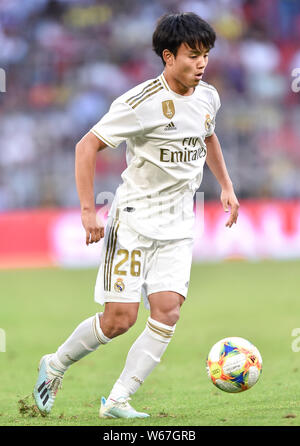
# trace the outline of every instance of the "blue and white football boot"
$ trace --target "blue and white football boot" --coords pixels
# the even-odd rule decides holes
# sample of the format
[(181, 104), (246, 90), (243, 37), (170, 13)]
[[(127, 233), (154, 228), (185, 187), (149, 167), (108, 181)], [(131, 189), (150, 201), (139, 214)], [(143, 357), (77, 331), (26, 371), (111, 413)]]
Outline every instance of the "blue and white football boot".
[(36, 384), (34, 388), (33, 394), (36, 404), (38, 408), (41, 412), (49, 413), (51, 411), (57, 392), (62, 386), (62, 381), (64, 373), (52, 367), (49, 363), (52, 354), (49, 354), (42, 357), (40, 361), (38, 370), (39, 372), (38, 378)]
[(101, 399), (101, 405), (99, 413), (99, 418), (144, 418), (149, 417), (149, 414), (141, 412), (137, 412), (129, 403), (130, 398), (126, 398), (122, 397), (117, 400), (110, 400), (112, 399), (106, 400), (103, 396)]

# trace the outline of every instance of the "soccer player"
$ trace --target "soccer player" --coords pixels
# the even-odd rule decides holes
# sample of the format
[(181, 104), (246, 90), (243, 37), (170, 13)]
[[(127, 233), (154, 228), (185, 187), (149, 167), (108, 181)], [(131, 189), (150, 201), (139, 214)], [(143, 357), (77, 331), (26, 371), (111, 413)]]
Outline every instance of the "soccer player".
[[(55, 353), (43, 356), (40, 362), (38, 379), (34, 389), (36, 404), (41, 411), (50, 412), (65, 372), (74, 363), (125, 332), (135, 323), (142, 295), (150, 314), (144, 330), (129, 350), (125, 365), (108, 398), (101, 397), (100, 418), (142, 418), (150, 415), (135, 410), (129, 403), (131, 397), (159, 362), (174, 334), (181, 307), (187, 295), (192, 257), (194, 216), (193, 209), (193, 197), (201, 182), (205, 160), (221, 186), (221, 201), (225, 211), (230, 211), (226, 226), (230, 227), (237, 221), (239, 204), (225, 164), (218, 138), (214, 132), (216, 115), (220, 105), (219, 95), (214, 87), (202, 81), (210, 49), (214, 46), (216, 35), (210, 25), (193, 13), (167, 14), (160, 18), (153, 35), (153, 49), (163, 62), (164, 70), (157, 78), (146, 81), (127, 92), (113, 102), (108, 113), (77, 143), (75, 165), (76, 183), (81, 206), (82, 223), (86, 233), (86, 244), (96, 243), (104, 237), (101, 262), (95, 288), (95, 300), (104, 306), (104, 311), (83, 321)], [(94, 200), (94, 174), (97, 153), (108, 147), (114, 149), (124, 140), (127, 144), (127, 167), (122, 174), (123, 183), (117, 189), (104, 232), (104, 225), (97, 217)]]

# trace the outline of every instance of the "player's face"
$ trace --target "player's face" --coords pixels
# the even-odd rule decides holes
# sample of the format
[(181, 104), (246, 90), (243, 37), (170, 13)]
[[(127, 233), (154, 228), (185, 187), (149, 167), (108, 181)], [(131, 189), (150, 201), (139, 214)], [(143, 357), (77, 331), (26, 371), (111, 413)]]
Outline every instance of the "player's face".
[(178, 49), (176, 57), (170, 52), (169, 56), (166, 61), (166, 68), (173, 79), (181, 88), (187, 92), (191, 92), (199, 83), (202, 78), (203, 74), (208, 62), (208, 55), (209, 51), (203, 47), (199, 47), (196, 49), (191, 48), (186, 43), (182, 43)]

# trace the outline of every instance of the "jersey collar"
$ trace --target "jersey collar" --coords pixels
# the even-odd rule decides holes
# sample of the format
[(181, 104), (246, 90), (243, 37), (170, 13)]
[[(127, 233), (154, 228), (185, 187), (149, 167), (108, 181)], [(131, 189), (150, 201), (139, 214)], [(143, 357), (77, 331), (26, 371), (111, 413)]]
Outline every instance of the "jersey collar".
[(167, 82), (163, 72), (160, 74), (159, 79), (165, 89), (170, 93), (176, 98), (183, 101), (189, 101), (193, 99), (195, 94), (196, 88), (193, 94), (188, 96), (181, 95), (173, 91), (169, 86)]

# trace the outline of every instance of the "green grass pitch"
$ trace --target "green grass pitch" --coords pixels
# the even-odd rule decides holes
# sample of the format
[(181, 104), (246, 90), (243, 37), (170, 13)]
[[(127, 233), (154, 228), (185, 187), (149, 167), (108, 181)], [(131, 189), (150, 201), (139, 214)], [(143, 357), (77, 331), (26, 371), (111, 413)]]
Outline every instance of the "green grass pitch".
[[(97, 270), (71, 270), (49, 269), (0, 271), (0, 293), (1, 299), (0, 326), (6, 332), (6, 352), (0, 353), (1, 376), (0, 391), (0, 426), (67, 426), (140, 426), (300, 426), (299, 382), (300, 378), (300, 353), (293, 351), (292, 344), (297, 347), (297, 338), (292, 336), (292, 330), (300, 326), (300, 262), (233, 262), (193, 265), (188, 298), (183, 307), (174, 337), (160, 363), (132, 399), (133, 406), (142, 411), (149, 411), (151, 418), (144, 420), (99, 420), (98, 415), (100, 395), (107, 396), (113, 384), (121, 372), (128, 350), (135, 339), (144, 328), (148, 312), (141, 306), (137, 323), (130, 331), (85, 358), (70, 368), (65, 377), (62, 390), (58, 394), (51, 414), (43, 418), (31, 408), (31, 394), (37, 375), (37, 366), (41, 355), (54, 351), (82, 320), (102, 309), (93, 300), (93, 291)], [(250, 340), (258, 347), (263, 358), (263, 370), (260, 380), (251, 390), (238, 394), (227, 394), (215, 388), (206, 375), (205, 363), (206, 355), (213, 344), (225, 336), (239, 336)]]

